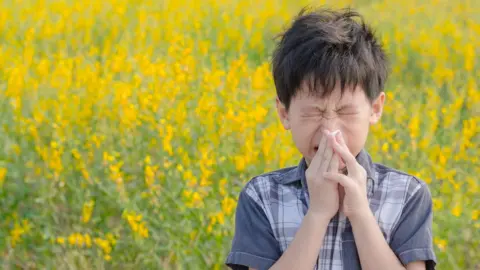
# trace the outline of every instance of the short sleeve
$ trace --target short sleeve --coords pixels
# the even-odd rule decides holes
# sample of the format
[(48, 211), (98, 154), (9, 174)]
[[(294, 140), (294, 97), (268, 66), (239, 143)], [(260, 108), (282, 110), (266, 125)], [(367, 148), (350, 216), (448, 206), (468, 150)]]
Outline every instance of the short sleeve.
[(240, 194), (236, 209), (235, 220), (235, 230), (231, 249), (226, 261), (226, 265), (232, 269), (246, 269), (250, 268), (259, 269), (267, 269), (271, 267), (281, 255), (280, 249), (264, 210), (251, 196), (247, 194), (245, 188)]
[[(427, 185), (421, 182), (419, 188), (408, 200), (402, 212), (398, 225), (392, 235), (391, 247), (404, 266), (413, 261), (425, 261), (427, 270), (435, 269), (436, 263), (436, 258), (433, 247), (432, 226), (433, 213), (432, 212), (432, 200), (430, 192)], [(415, 184), (418, 186), (418, 182)]]

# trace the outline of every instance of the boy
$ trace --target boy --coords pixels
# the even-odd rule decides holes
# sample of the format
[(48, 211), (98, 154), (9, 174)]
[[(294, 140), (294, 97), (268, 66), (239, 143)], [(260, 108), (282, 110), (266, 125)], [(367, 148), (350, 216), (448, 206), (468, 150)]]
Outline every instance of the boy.
[(354, 19), (363, 17), (351, 10), (318, 10), (310, 13), (302, 11), (282, 37), (273, 55), (273, 76), (277, 93), (277, 111), (284, 127), (291, 132), (295, 145), (303, 156), (298, 166), (281, 169), (255, 177), (248, 182), (240, 194), (236, 214), (235, 236), (226, 264), (233, 269), (435, 269), (436, 259), (432, 244), (432, 202), (429, 190), (424, 182), (403, 172), (373, 162), (364, 148), (370, 125), (377, 123), (381, 117), (385, 96), (383, 90), (387, 75), (386, 56), (369, 27)]

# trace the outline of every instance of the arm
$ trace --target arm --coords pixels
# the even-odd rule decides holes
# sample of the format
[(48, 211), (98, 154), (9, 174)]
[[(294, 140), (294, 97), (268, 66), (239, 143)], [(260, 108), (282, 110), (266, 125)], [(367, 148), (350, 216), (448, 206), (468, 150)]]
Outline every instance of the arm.
[(327, 145), (327, 135), (320, 140), (319, 149), (305, 173), (306, 179), (310, 196), (310, 207), (292, 241), (284, 253), (281, 252), (261, 200), (255, 192), (248, 188), (241, 193), (236, 213), (236, 229), (231, 251), (227, 259), (227, 265), (233, 269), (275, 269), (306, 269), (311, 270), (315, 266), (330, 219), (337, 213), (339, 206), (338, 185), (324, 179), (321, 174), (326, 171), (338, 171), (339, 163), (339, 157), (333, 153), (333, 149)]
[[(350, 212), (349, 216), (361, 264), (363, 269), (386, 269), (429, 270), (435, 269), (436, 262), (432, 244), (432, 233), (431, 229), (432, 217), (432, 204), (428, 187), (421, 185), (408, 201), (403, 211), (398, 225), (393, 233), (391, 244), (388, 245), (373, 214), (369, 208), (365, 208)], [(353, 182), (343, 177), (345, 186), (349, 186)], [(355, 202), (351, 203), (355, 205), (361, 205), (361, 203)]]
[(373, 269), (405, 269), (395, 255), (386, 242), (373, 214), (370, 209), (366, 191), (366, 179), (367, 175), (365, 169), (357, 162), (355, 158), (350, 152), (345, 142), (342, 134), (337, 134), (336, 138), (330, 142), (335, 150), (345, 162), (348, 170), (348, 175), (344, 175), (336, 172), (335, 173), (327, 172), (324, 176), (329, 180), (336, 182), (345, 188), (345, 195), (341, 209), (351, 222), (353, 232), (362, 269), (372, 270)]
[(226, 265), (230, 268), (234, 270), (258, 269), (269, 269), (281, 255), (281, 251), (271, 226), (264, 209), (259, 202), (259, 198), (254, 189), (247, 186), (239, 195), (238, 203), (236, 208), (235, 221), (235, 230), (233, 239), (231, 249), (226, 260)]
[(362, 268), (363, 269), (406, 269), (400, 262), (386, 241), (382, 233), (372, 212), (368, 209), (365, 213), (359, 215), (351, 218), (350, 220)]
[(333, 153), (333, 148), (328, 144), (328, 140), (333, 140), (334, 134), (330, 134), (327, 130), (319, 143), (319, 149), (305, 173), (306, 178), (310, 195), (310, 206), (300, 228), (297, 232), (293, 241), (281, 257), (273, 266), (271, 269), (275, 270), (280, 269), (313, 269), (316, 264), (316, 260), (319, 254), (330, 219), (337, 213), (339, 206), (338, 186), (322, 177), (323, 172), (338, 172), (339, 168), (339, 156)]
[[(436, 257), (434, 252), (432, 230), (433, 215), (432, 208), (432, 201), (430, 192), (427, 185), (423, 182), (421, 182), (415, 178), (412, 178), (410, 183), (411, 187), (409, 190), (414, 190), (406, 203), (399, 220), (398, 224), (392, 232), (392, 236), (390, 245), (392, 249), (402, 263), (407, 266), (407, 269), (423, 269), (434, 270), (436, 266)], [(425, 265), (424, 268), (411, 268), (416, 264), (420, 264)]]
[(366, 191), (366, 171), (355, 159), (349, 151), (341, 134), (332, 143), (334, 148), (344, 160), (348, 169), (348, 176), (337, 173), (326, 173), (325, 177), (343, 186), (345, 190), (345, 197), (341, 209), (350, 220), (362, 268), (367, 269), (435, 269), (435, 258), (432, 246), (432, 234), (431, 230), (432, 216), (431, 212), (432, 204), (428, 188), (415, 178), (411, 180), (409, 190), (415, 191), (408, 198), (404, 208), (398, 225), (393, 234), (391, 244), (387, 243), (370, 209)]
[(317, 216), (311, 212), (307, 212), (300, 228), (296, 234), (294, 240), (281, 257), (273, 266), (270, 270), (291, 269), (313, 269), (315, 265), (326, 231), (329, 221), (330, 220), (321, 216)]
[(305, 216), (299, 229), (295, 235), (294, 239), (285, 252), (282, 255), (279, 247), (268, 220), (261, 206), (244, 190), (241, 192), (236, 212), (236, 218), (235, 233), (232, 244), (232, 248), (225, 263), (232, 269), (238, 270), (249, 269), (313, 269), (317, 259), (330, 218), (322, 214), (314, 212), (309, 210)]
[(418, 185), (417, 191), (410, 197), (405, 206), (398, 225), (392, 236), (392, 239), (390, 247), (386, 242), (373, 214), (369, 211), (365, 211), (365, 213), (356, 217), (350, 219), (362, 267), (365, 269), (399, 269), (416, 270), (435, 269), (435, 257), (433, 252), (431, 227), (432, 219), (432, 206), (431, 197), (427, 186), (422, 184), (418, 184), (417, 180), (413, 179), (411, 185)]

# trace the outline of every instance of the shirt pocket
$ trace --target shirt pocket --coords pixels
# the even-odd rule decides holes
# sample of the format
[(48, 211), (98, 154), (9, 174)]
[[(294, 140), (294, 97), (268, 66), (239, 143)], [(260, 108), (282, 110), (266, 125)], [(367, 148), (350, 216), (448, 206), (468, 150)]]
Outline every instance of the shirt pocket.
[(353, 234), (352, 229), (351, 227), (347, 227), (343, 233), (342, 238), (342, 251), (343, 269), (348, 270), (360, 270), (361, 268), (360, 262)]

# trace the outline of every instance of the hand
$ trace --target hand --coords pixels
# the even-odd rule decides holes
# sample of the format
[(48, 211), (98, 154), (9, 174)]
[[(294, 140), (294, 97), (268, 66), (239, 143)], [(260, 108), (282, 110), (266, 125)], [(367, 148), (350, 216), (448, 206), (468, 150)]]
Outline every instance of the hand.
[(345, 142), (341, 133), (337, 133), (334, 138), (330, 138), (329, 142), (335, 151), (345, 163), (348, 172), (347, 175), (342, 174), (337, 171), (333, 171), (325, 172), (323, 176), (330, 182), (341, 185), (344, 189), (345, 193), (340, 209), (349, 219), (353, 219), (371, 212), (367, 198), (366, 183), (367, 174), (364, 168), (357, 162), (355, 158), (350, 152)]
[(306, 179), (308, 186), (310, 201), (309, 213), (318, 217), (329, 220), (338, 212), (339, 206), (338, 183), (331, 181), (326, 181), (322, 175), (326, 172), (338, 172), (339, 164), (339, 157), (333, 153), (333, 149), (327, 140), (334, 140), (334, 138), (328, 131), (324, 131), (324, 135), (321, 140), (317, 151), (306, 171)]

